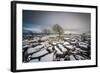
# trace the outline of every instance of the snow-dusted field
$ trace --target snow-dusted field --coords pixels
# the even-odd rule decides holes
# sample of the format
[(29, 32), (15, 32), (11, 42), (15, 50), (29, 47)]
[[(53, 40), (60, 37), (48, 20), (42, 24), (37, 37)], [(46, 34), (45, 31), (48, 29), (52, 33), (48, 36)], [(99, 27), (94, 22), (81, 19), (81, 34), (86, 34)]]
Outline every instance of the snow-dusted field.
[(76, 41), (74, 41), (70, 38), (64, 38), (63, 40), (57, 41), (56, 39), (56, 42), (53, 38), (54, 41), (52, 41), (52, 39), (47, 36), (45, 37), (40, 38), (36, 37), (38, 38), (33, 38), (32, 40), (28, 40), (28, 39), (23, 40), (23, 62), (27, 63), (28, 62), (30, 63), (35, 62), (39, 62), (54, 61), (69, 61), (78, 60), (82, 60), (91, 59), (90, 46), (88, 43), (83, 42), (76, 39), (73, 39)]

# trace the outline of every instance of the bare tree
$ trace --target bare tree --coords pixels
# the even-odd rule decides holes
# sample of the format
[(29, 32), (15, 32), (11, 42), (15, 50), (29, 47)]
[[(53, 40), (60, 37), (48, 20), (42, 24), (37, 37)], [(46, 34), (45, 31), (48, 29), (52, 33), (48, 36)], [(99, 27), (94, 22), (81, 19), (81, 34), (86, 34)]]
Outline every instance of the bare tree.
[(58, 34), (59, 36), (60, 39), (62, 37), (60, 36), (64, 34), (64, 30), (63, 29), (59, 24), (55, 24), (52, 28), (54, 32)]
[(84, 41), (82, 42), (86, 41), (86, 33), (83, 33), (81, 36), (81, 41)]

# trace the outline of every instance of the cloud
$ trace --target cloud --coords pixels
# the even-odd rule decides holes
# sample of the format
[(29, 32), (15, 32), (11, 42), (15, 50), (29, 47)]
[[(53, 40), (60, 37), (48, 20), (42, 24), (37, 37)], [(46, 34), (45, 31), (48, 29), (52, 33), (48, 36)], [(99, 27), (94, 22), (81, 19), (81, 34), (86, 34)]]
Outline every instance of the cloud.
[(57, 12), (51, 11), (53, 12), (49, 11), (36, 11), (28, 10), (24, 10), (23, 13), (23, 26), (24, 28), (28, 28), (28, 30), (35, 31), (40, 31), (46, 28), (47, 29), (53, 28), (52, 27), (53, 25), (58, 24), (66, 31), (81, 33), (86, 32), (90, 32), (91, 22), (91, 15), (88, 13), (81, 13), (67, 12)]

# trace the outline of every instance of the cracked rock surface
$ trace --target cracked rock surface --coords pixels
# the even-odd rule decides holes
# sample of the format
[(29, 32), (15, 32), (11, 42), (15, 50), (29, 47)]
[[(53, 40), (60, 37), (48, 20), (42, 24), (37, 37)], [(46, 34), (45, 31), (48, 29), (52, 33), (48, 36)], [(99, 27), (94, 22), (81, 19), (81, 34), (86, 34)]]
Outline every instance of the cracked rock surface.
[(41, 39), (36, 40), (38, 39), (29, 40), (27, 39), (23, 40), (23, 49), (22, 47), (23, 53), (23, 62), (25, 63), (40, 62), (55, 61), (66, 61), (81, 60), (87, 60), (91, 59), (91, 54), (90, 50), (91, 52), (90, 44), (86, 42), (90, 42), (90, 41), (85, 42), (87, 41), (85, 41), (83, 42), (76, 39), (73, 39), (76, 41), (72, 41), (74, 40), (69, 38), (64, 38), (63, 40), (57, 41), (52, 41), (51, 43), (50, 37), (48, 40), (48, 38), (47, 39), (43, 39), (39, 40)]

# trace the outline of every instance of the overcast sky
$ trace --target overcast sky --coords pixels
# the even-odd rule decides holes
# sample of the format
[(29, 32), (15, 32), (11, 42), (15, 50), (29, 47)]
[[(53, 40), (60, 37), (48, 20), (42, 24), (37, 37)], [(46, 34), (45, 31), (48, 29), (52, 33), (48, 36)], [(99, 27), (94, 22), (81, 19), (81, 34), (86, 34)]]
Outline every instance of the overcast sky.
[(23, 10), (23, 29), (25, 30), (29, 30), (37, 32), (41, 32), (42, 30), (46, 28), (47, 29), (51, 29), (53, 25), (58, 24), (64, 29), (65, 33), (90, 33), (91, 22), (90, 24), (91, 21), (90, 18), (91, 20), (91, 15), (88, 13), (83, 13), (67, 12), (62, 12), (46, 11), (37, 11), (27, 10)]

